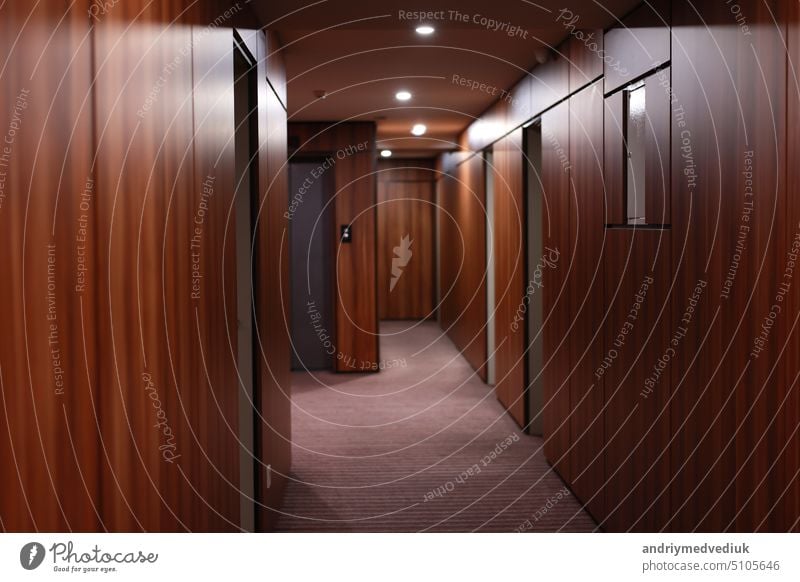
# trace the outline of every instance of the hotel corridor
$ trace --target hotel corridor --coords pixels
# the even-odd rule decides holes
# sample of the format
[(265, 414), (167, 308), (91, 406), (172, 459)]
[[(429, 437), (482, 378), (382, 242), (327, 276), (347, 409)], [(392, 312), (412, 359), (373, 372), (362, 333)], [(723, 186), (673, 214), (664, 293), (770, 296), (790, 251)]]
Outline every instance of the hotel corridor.
[(677, 580), (676, 573), (752, 574), (774, 582), (800, 577), (800, 223), (800, 0), (504, 0), (384, 0), (0, 1), (0, 469), (0, 582), (34, 574), (121, 573), (112, 582), (185, 578), (247, 580), (253, 573), (273, 579), (342, 581), (513, 580)]
[(592, 531), (597, 526), (546, 462), (542, 452), (543, 439), (524, 434), (506, 413), (491, 389), (479, 378), (435, 322), (382, 322), (381, 327), (381, 360), (387, 368), (379, 374), (293, 373), (292, 471), (277, 524), (277, 531), (317, 532), (326, 531), (386, 532), (441, 531)]

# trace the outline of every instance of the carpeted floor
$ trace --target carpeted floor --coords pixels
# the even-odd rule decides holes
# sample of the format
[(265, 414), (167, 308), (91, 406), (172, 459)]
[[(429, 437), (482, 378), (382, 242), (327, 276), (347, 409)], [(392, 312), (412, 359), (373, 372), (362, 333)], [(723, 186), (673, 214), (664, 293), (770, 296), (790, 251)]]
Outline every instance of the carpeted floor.
[(593, 531), (595, 524), (545, 461), (541, 449), (543, 439), (524, 435), (448, 339), (442, 335), (437, 323), (384, 322), (381, 327), (381, 358), (388, 364), (399, 364), (376, 374), (294, 373), (293, 378), (293, 468), (277, 531), (383, 532), (394, 531)]

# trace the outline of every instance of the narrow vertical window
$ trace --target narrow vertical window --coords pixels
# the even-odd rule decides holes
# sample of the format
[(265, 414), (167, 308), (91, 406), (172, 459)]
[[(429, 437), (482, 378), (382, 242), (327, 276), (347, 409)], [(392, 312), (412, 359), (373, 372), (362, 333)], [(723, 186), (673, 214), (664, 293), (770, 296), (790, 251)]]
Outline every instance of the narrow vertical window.
[(627, 225), (647, 224), (645, 212), (646, 190), (645, 170), (647, 121), (646, 112), (646, 90), (644, 81), (625, 89), (625, 115), (624, 140), (626, 156), (625, 202)]

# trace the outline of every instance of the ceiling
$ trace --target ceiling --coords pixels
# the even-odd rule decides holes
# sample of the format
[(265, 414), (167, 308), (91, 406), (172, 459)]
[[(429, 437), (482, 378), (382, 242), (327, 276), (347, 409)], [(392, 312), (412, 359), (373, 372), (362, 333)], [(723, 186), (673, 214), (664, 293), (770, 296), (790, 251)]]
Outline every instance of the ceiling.
[[(349, 0), (253, 0), (252, 4), (265, 26), (278, 33), (287, 69), (288, 108), (291, 121), (376, 120), (379, 146), (389, 148), (400, 156), (428, 156), (454, 148), (457, 135), (538, 62), (547, 58), (548, 50), (567, 36), (566, 21), (570, 10), (577, 28), (604, 28), (638, 4), (638, 0), (569, 1), (559, 0), (464, 0), (416, 2), (388, 0), (370, 2)], [(423, 123), (429, 128), (424, 137), (411, 137), (410, 128), (416, 123)], [(421, 23), (433, 25), (437, 31), (427, 37), (414, 32)], [(410, 101), (400, 102), (393, 97), (398, 90), (408, 90), (414, 95)], [(417, 11), (429, 13), (422, 21), (410, 13)], [(473, 89), (465, 85), (468, 81), (484, 87)]]

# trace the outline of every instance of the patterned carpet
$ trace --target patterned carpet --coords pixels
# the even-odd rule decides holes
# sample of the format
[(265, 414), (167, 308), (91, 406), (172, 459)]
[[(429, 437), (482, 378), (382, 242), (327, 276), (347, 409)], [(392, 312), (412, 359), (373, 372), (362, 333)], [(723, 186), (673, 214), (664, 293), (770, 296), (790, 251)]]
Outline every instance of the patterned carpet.
[(493, 531), (591, 531), (597, 526), (545, 461), (541, 449), (543, 439), (523, 434), (495, 399), (491, 389), (480, 380), (435, 323), (384, 322), (381, 327), (381, 356), (388, 368), (378, 374), (293, 373), (293, 469), (277, 531), (332, 532)]

